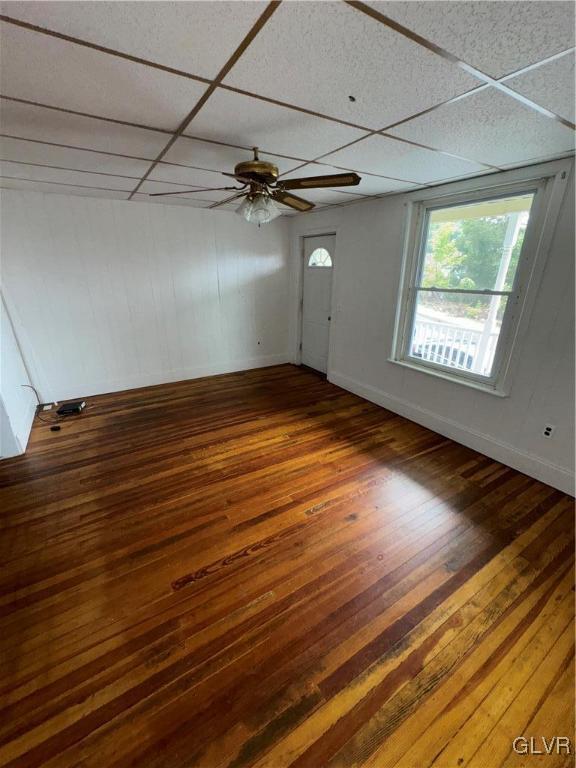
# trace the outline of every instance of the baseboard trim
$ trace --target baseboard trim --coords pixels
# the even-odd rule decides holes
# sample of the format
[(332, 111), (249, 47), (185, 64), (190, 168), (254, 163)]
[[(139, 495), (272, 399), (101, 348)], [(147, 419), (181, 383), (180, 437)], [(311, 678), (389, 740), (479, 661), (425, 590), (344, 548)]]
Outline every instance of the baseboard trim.
[(76, 384), (70, 389), (58, 390), (56, 397), (60, 400), (83, 398), (120, 391), (164, 384), (222, 374), (231, 373), (283, 364), (291, 361), (288, 353), (279, 354), (210, 364), (155, 372), (125, 377), (115, 380), (109, 379)]
[(566, 469), (535, 456), (521, 451), (509, 444), (499, 441), (488, 435), (468, 428), (457, 422), (439, 416), (433, 412), (396, 397), (337, 372), (330, 372), (328, 376), (329, 381), (353, 393), (472, 449), (477, 451), (570, 495), (575, 496), (575, 476)]

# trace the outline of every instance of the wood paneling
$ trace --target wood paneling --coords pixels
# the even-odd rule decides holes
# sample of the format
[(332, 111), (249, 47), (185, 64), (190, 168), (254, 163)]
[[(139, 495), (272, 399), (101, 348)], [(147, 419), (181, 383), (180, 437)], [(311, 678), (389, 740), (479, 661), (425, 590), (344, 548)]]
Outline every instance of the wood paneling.
[(72, 398), (286, 362), (288, 358), (288, 248), (286, 226), (282, 220), (258, 229), (226, 211), (215, 216), (203, 210), (20, 192), (2, 195), (2, 287), (33, 379), (44, 400)]
[(23, 453), (27, 444), (36, 410), (36, 398), (30, 386), (30, 382), (4, 301), (0, 291), (0, 458), (12, 457)]
[[(363, 766), (405, 768), (524, 765), (512, 752), (513, 737), (573, 734), (573, 505), (570, 497), (342, 390), (310, 372), (290, 366), (276, 367), (90, 398), (86, 412), (63, 423), (59, 433), (36, 421), (27, 454), (0, 465), (2, 582), (0, 600), (2, 669), (0, 727), (0, 766), (195, 768)], [(547, 766), (568, 766), (565, 754), (546, 757)]]

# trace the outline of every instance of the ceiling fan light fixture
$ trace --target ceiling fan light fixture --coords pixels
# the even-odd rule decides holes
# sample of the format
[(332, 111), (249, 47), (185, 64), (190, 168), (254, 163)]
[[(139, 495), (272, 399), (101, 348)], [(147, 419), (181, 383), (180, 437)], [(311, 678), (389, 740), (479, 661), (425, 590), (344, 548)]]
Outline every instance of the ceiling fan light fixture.
[(283, 209), (278, 207), (276, 203), (300, 213), (308, 212), (314, 208), (315, 204), (291, 192), (290, 190), (309, 189), (327, 187), (354, 186), (360, 183), (361, 177), (353, 171), (336, 174), (284, 179), (279, 180), (279, 169), (271, 163), (259, 159), (258, 149), (254, 146), (252, 160), (242, 162), (236, 165), (233, 173), (223, 172), (224, 176), (234, 179), (239, 186), (232, 187), (183, 189), (176, 192), (152, 193), (152, 196), (176, 195), (185, 193), (223, 191), (235, 191), (232, 195), (211, 204), (207, 208), (212, 209), (229, 204), (240, 198), (246, 198), (236, 210), (246, 221), (260, 225), (270, 222), (282, 214)]
[(281, 215), (281, 211), (272, 199), (266, 194), (258, 193), (254, 195), (246, 198), (238, 208), (236, 212), (240, 215), (247, 221), (251, 223), (262, 224), (268, 223), (274, 219)]

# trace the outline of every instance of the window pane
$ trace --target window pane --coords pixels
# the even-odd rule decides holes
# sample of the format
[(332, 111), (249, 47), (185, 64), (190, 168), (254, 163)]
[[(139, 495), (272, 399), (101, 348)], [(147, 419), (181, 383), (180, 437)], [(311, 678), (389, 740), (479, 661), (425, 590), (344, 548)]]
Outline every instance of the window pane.
[(507, 297), (435, 292), (418, 292), (409, 353), (411, 357), (441, 365), (449, 369), (458, 369), (487, 377), (491, 374)]
[(426, 234), (425, 253), (420, 283), (422, 287), (457, 288), (469, 290), (511, 290), (534, 195), (532, 193), (433, 210), (429, 214), (428, 230)]
[(326, 249), (322, 248), (316, 248), (310, 256), (308, 263), (308, 267), (332, 267), (332, 261), (331, 257), (329, 253)]

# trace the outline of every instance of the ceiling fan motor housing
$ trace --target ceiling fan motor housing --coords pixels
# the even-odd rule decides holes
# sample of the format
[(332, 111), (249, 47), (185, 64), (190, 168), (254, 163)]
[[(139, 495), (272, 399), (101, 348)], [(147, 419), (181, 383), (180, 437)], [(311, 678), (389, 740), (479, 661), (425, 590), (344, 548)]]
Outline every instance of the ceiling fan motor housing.
[(235, 175), (250, 179), (257, 183), (272, 184), (276, 182), (279, 174), (278, 168), (274, 164), (258, 160), (252, 160), (240, 163), (235, 166)]

